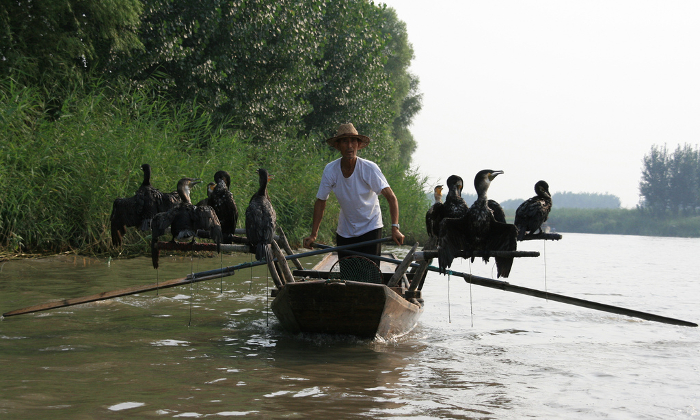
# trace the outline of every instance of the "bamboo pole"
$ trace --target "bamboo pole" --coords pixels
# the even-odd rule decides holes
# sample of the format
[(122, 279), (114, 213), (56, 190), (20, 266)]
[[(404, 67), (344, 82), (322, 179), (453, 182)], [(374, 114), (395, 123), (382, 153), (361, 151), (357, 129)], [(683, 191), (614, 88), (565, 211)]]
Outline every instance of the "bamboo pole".
[[(694, 327), (698, 327), (697, 323), (682, 320), (616, 306), (586, 300), (548, 292), (514, 285), (504, 281), (496, 280), (455, 271), (447, 270), (447, 273), (456, 276), (463, 277), (467, 283), (500, 290), (527, 295), (539, 298), (601, 311), (623, 315), (657, 322), (675, 325)], [(399, 264), (401, 261), (394, 259), (366, 254), (355, 251), (347, 251), (350, 253), (373, 258), (388, 262)], [(440, 272), (438, 268), (429, 265), (428, 270), (436, 272)], [(414, 263), (410, 266), (420, 267)]]
[[(140, 293), (183, 285), (230, 276), (240, 269), (258, 266), (268, 264), (264, 261), (254, 261), (212, 270), (195, 273), (182, 278), (147, 285), (135, 286), (123, 289), (99, 293), (94, 295), (60, 300), (34, 305), (4, 313), (2, 316), (7, 317), (53, 309), (98, 301)], [(365, 245), (381, 242), (387, 242), (393, 240), (388, 237), (361, 243), (323, 249), (287, 256), (284, 258), (287, 260), (294, 258), (302, 258)]]
[[(294, 253), (290, 246), (286, 236), (282, 228), (278, 225), (279, 236), (282, 247), (288, 255), (293, 255)], [(299, 260), (296, 258), (291, 259), (291, 260), (297, 269), (301, 270), (303, 267)]]

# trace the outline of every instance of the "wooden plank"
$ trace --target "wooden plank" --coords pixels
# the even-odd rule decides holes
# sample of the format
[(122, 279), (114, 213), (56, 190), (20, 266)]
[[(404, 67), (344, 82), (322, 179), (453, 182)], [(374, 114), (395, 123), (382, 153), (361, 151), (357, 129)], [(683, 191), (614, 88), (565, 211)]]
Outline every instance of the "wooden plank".
[(418, 243), (416, 242), (400, 264), (399, 264), (394, 273), (390, 279), (387, 286), (391, 287), (395, 287), (403, 277), (413, 260), (413, 256), (417, 248)]
[[(294, 253), (290, 246), (286, 236), (282, 228), (279, 225), (277, 228), (279, 232), (279, 236), (282, 247), (288, 255), (293, 255)], [(303, 269), (303, 266), (297, 258), (290, 259), (297, 269)]]
[(277, 265), (280, 270), (280, 277), (284, 278), (284, 283), (289, 283), (294, 282), (294, 278), (291, 271), (279, 246), (276, 241), (273, 240), (271, 244), (273, 254), (277, 260)]

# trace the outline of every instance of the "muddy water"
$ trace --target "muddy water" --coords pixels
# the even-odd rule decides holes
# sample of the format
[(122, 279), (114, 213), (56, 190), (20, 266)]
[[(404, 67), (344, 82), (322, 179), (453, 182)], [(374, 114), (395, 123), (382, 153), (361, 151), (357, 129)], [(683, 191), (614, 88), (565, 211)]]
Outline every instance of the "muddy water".
[[(211, 417), (284, 418), (642, 418), (657, 419), (697, 417), (700, 404), (700, 329), (659, 324), (465, 284), (463, 280), (431, 273), (424, 288), (426, 309), (416, 330), (393, 342), (318, 335), (292, 335), (282, 330), (270, 310), (269, 287), (273, 286), (263, 268), (241, 270), (233, 277), (105, 301), (4, 319), (0, 323), (0, 418), (72, 419)], [(566, 234), (561, 242), (527, 243), (519, 248), (541, 251), (541, 258), (516, 261), (509, 282), (525, 286), (698, 322), (700, 240), (690, 239)], [(2, 312), (55, 299), (82, 296), (157, 281), (148, 258), (105, 260), (70, 256), (0, 263), (0, 308)], [(250, 256), (180, 257), (162, 258), (158, 281), (182, 277), (189, 273), (250, 261)], [(493, 266), (459, 261), (454, 269), (491, 278)], [(310, 267), (319, 257), (303, 262)]]

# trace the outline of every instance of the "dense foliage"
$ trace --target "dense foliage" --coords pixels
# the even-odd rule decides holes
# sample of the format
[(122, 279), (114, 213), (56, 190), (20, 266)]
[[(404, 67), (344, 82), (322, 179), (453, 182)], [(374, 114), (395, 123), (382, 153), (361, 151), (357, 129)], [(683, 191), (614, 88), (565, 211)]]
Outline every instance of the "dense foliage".
[[(0, 146), (2, 184), (11, 185), (0, 198), (0, 246), (39, 252), (52, 252), (70, 249), (97, 253), (108, 249), (107, 218), (113, 198), (133, 194), (141, 179), (140, 163), (153, 165), (155, 186), (171, 191), (180, 176), (196, 176), (206, 179), (219, 168), (233, 173), (237, 200), (245, 205), (254, 190), (254, 168), (264, 166), (276, 175), (271, 191), (282, 226), (295, 241), (308, 232), (314, 196), (323, 166), (337, 155), (322, 140), (334, 134), (339, 123), (351, 122), (374, 142), (361, 153), (381, 165), (401, 202), (402, 224), (408, 231), (423, 232), (402, 216), (408, 214), (420, 221), (427, 205), (422, 194), (423, 181), (408, 167), (416, 144), (408, 128), (421, 106), (418, 79), (407, 71), (413, 54), (404, 26), (393, 10), (366, 0), (201, 0), (115, 0), (107, 2), (92, 0), (17, 0), (0, 2), (0, 136), (6, 140)], [(320, 236), (329, 241), (334, 222), (328, 222)], [(132, 233), (130, 244), (143, 247), (142, 235)], [(329, 202), (327, 221), (336, 217), (338, 209)]]
[[(162, 81), (158, 86), (160, 93), (178, 106), (187, 106), (212, 116), (213, 123), (238, 131), (262, 145), (284, 138), (310, 138), (323, 145), (321, 139), (333, 134), (339, 123), (350, 122), (376, 141), (375, 154), (408, 166), (415, 144), (408, 128), (421, 103), (417, 79), (407, 71), (414, 52), (407, 38), (405, 24), (398, 20), (393, 9), (365, 0), (207, 0), (196, 2), (185, 0), (117, 0), (108, 2), (75, 0), (36, 0), (28, 2), (18, 0), (0, 3), (0, 21), (4, 24), (0, 34), (0, 77), (10, 77), (20, 84), (53, 88), (88, 75), (112, 82), (124, 78), (139, 86), (154, 78)], [(66, 97), (51, 91), (54, 108), (59, 113)]]
[[(139, 253), (147, 250), (148, 237), (131, 228), (128, 232), (124, 249), (112, 249), (110, 245), (109, 216), (114, 198), (133, 195), (142, 180), (141, 163), (150, 163), (153, 168), (152, 184), (163, 191), (173, 191), (180, 176), (198, 177), (208, 182), (219, 168), (232, 174), (232, 191), (240, 209), (244, 210), (257, 187), (257, 167), (265, 167), (275, 176), (268, 189), (280, 223), (292, 243), (299, 244), (303, 236), (309, 234), (314, 200), (323, 168), (338, 153), (324, 148), (309, 147), (308, 143), (286, 139), (273, 144), (263, 154), (256, 143), (234, 131), (214, 128), (211, 117), (204, 113), (193, 112), (187, 107), (173, 108), (168, 101), (158, 96), (158, 88), (133, 88), (130, 84), (81, 86), (66, 92), (62, 116), (57, 121), (46, 117), (47, 108), (40, 89), (0, 83), (0, 137), (7, 140), (0, 143), (0, 179), (5, 187), (0, 199), (0, 247), (6, 252), (50, 253), (67, 251), (91, 253)], [(427, 204), (423, 193), (425, 180), (398, 164), (385, 164), (383, 170), (401, 203), (401, 224), (406, 233), (423, 234), (423, 217)], [(336, 200), (329, 200), (319, 240), (332, 243), (339, 208)], [(191, 197), (196, 202), (205, 196), (204, 188), (196, 188)], [(407, 240), (423, 239), (409, 234)], [(372, 144), (361, 152), (373, 150)], [(200, 147), (204, 138), (208, 147)]]
[(640, 182), (641, 208), (656, 216), (670, 215), (697, 215), (700, 211), (700, 148), (687, 145), (678, 145), (674, 152), (670, 153), (666, 146), (653, 145), (648, 155), (644, 155), (642, 173), (642, 178)]

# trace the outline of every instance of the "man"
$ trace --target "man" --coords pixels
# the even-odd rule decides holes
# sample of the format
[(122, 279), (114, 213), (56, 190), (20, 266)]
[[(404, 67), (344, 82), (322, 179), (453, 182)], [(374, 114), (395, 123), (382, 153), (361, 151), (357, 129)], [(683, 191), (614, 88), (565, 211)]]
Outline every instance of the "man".
[[(336, 242), (338, 246), (363, 242), (380, 238), (383, 225), (378, 195), (383, 195), (388, 202), (391, 220), (391, 232), (393, 241), (399, 245), (403, 244), (404, 237), (399, 228), (399, 205), (396, 197), (378, 166), (373, 162), (358, 157), (357, 152), (368, 145), (371, 140), (368, 136), (359, 135), (352, 123), (340, 125), (335, 137), (327, 139), (327, 143), (341, 152), (341, 158), (329, 163), (324, 169), (314, 208), (312, 229), (310, 237), (303, 238), (304, 247), (311, 248), (316, 239), (318, 231), (325, 209), (327, 200), (331, 191), (335, 193), (341, 208), (337, 230)], [(381, 243), (371, 245), (352, 249), (352, 250), (369, 254), (380, 255)]]

